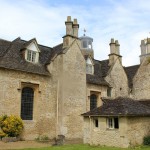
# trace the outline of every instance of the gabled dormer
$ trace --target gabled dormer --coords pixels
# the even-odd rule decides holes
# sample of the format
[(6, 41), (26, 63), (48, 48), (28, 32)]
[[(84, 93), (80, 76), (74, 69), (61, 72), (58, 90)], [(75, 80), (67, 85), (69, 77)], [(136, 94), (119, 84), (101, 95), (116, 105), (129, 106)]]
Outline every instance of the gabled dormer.
[(91, 57), (92, 56), (85, 56), (86, 66), (86, 74), (94, 74), (94, 63)]
[(40, 48), (39, 50), (38, 45), (36, 39), (33, 39), (31, 40), (26, 43), (25, 44), (23, 48), (24, 53), (24, 57), (26, 61), (34, 63), (38, 63), (39, 62), (39, 58)]

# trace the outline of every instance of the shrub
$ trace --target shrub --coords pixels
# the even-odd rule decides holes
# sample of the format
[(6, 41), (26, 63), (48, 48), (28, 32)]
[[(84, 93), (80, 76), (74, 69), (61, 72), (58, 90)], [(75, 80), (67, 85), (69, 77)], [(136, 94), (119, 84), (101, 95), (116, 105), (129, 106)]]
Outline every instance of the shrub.
[(16, 137), (20, 135), (23, 129), (23, 123), (20, 117), (14, 116), (15, 115), (6, 116), (8, 115), (4, 115), (0, 117), (0, 128), (1, 128), (0, 132), (0, 136), (1, 138), (6, 136), (11, 137)]
[(144, 136), (143, 144), (145, 145), (149, 145), (150, 147), (150, 135), (145, 137)]
[(50, 140), (48, 136), (44, 135), (40, 135), (42, 136), (37, 136), (39, 137), (35, 138), (35, 140), (40, 142), (41, 141), (45, 142), (43, 141), (49, 141)]

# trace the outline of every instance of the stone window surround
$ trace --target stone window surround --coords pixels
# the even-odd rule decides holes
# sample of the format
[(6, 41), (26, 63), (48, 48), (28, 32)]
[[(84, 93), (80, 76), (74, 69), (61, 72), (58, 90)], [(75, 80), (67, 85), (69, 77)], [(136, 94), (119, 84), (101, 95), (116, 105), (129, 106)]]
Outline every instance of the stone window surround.
[[(35, 114), (35, 108), (34, 110), (35, 106), (35, 100), (36, 102), (39, 96), (40, 93), (41, 95), (40, 84), (39, 82), (35, 82), (31, 81), (31, 82), (24, 80), (23, 80), (19, 82), (17, 90), (18, 90), (19, 93), (20, 91), (20, 102), (21, 100), (21, 96), (22, 92), (21, 92), (24, 87), (29, 87), (33, 89), (34, 90), (34, 94), (33, 107), (33, 119), (31, 120), (23, 120), (24, 123), (34, 123), (35, 117), (34, 118)], [(20, 107), (20, 116), (21, 114), (21, 105)]]
[[(114, 130), (119, 129), (119, 119), (118, 117), (107, 117), (106, 120), (106, 122), (107, 126), (106, 126), (108, 130)], [(116, 124), (115, 119), (117, 118), (117, 125), (118, 127), (116, 127)]]

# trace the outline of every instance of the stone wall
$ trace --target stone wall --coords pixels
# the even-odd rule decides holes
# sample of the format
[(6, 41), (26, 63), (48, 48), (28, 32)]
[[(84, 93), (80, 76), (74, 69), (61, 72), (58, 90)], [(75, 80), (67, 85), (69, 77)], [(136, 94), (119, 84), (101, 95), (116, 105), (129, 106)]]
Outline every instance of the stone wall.
[(150, 135), (150, 117), (130, 117), (132, 118), (128, 118), (128, 135), (129, 141), (131, 146), (137, 146), (143, 144), (143, 140), (144, 136)]
[(32, 140), (40, 135), (46, 135), (50, 137), (48, 138), (52, 138), (55, 137), (56, 132), (55, 134), (56, 128), (55, 130), (56, 122), (56, 110), (56, 84), (53, 84), (51, 77), (47, 76), (42, 76), (23, 72), (19, 71), (9, 70), (5, 69), (1, 69), (0, 72), (0, 88), (1, 86), (0, 93), (0, 115), (5, 114), (9, 115), (12, 114), (20, 116), (21, 110), (21, 98), (22, 88), (26, 86), (31, 87), (34, 89), (34, 93), (33, 112), (33, 120), (24, 120), (24, 132), (22, 136), (22, 138), (29, 140)]
[(133, 80), (133, 93), (132, 91), (133, 98), (138, 99), (149, 99), (150, 97), (150, 81), (149, 83), (150, 79), (150, 63), (148, 62), (148, 58), (145, 58), (145, 60), (143, 60), (143, 62), (139, 68)]
[(107, 128), (106, 119), (105, 117), (99, 117), (98, 119), (99, 123), (99, 127), (98, 128), (94, 126), (94, 122), (92, 117), (91, 120), (88, 118), (84, 118), (84, 143), (87, 143), (91, 145), (104, 145), (108, 146), (123, 147), (128, 147), (129, 145), (129, 143), (127, 135), (127, 119), (125, 118), (119, 118), (119, 129), (109, 129)]
[(84, 143), (87, 143), (91, 145), (102, 145), (120, 147), (124, 147), (137, 146), (142, 144), (144, 136), (149, 135), (150, 135), (150, 118), (148, 117), (120, 117), (119, 120), (119, 129), (109, 129), (107, 128), (106, 119), (105, 117), (98, 117), (99, 125), (99, 127), (95, 127), (94, 123), (93, 118), (85, 117), (84, 120)]
[(128, 85), (128, 80), (125, 72), (119, 59), (116, 60), (116, 61), (111, 67), (108, 73), (108, 74), (105, 79), (106, 79), (106, 81), (110, 84), (111, 88), (112, 86), (111, 97), (114, 98), (121, 96), (121, 97), (128, 96), (129, 92)]
[[(54, 62), (50, 64), (49, 69), (53, 76), (54, 80), (56, 80), (58, 85), (57, 90), (57, 134), (61, 134), (66, 136), (65, 137), (68, 139), (82, 139), (83, 137), (83, 119), (81, 116), (82, 113), (86, 112), (86, 69), (85, 60), (80, 50), (80, 43), (81, 42), (74, 38), (74, 42), (64, 51), (64, 54), (59, 55), (55, 58)], [(55, 72), (56, 67), (57, 71)]]
[(91, 94), (95, 94), (97, 97), (97, 107), (101, 106), (102, 104), (102, 99), (100, 98), (105, 97), (107, 97), (107, 86), (98, 85), (90, 84), (87, 83), (86, 88), (87, 86), (86, 93), (86, 112), (90, 110), (90, 96)]

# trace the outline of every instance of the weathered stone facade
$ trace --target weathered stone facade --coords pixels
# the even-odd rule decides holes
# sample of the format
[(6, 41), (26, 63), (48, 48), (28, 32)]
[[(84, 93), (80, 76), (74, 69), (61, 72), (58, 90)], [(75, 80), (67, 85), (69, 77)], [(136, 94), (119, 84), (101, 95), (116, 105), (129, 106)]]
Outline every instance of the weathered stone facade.
[(21, 108), (21, 91), (24, 86), (32, 87), (34, 90), (34, 96), (35, 98), (33, 106), (33, 120), (25, 120), (24, 123), (25, 127), (23, 135), (23, 138), (26, 139), (30, 140), (36, 138), (38, 135), (45, 134), (52, 138), (53, 137), (55, 136), (56, 120), (55, 108), (56, 102), (56, 94), (57, 90), (56, 85), (55, 85), (50, 77), (43, 76), (26, 73), (19, 71), (10, 70), (6, 69), (1, 69), (0, 72), (0, 86), (2, 87), (0, 96), (1, 98), (0, 113), (1, 115), (6, 114), (11, 115), (9, 114), (13, 114), (19, 116), (20, 116)]
[(149, 93), (150, 87), (149, 77), (150, 75), (150, 65), (148, 59), (149, 58), (145, 58), (139, 68), (134, 78), (133, 83), (133, 90), (132, 94), (135, 99), (149, 99), (150, 97), (150, 91)]
[[(150, 118), (148, 117), (140, 117), (142, 118), (134, 117), (120, 117), (119, 120), (119, 129), (108, 129), (106, 122), (106, 117), (97, 117), (99, 121), (99, 127), (95, 127), (93, 118), (90, 119), (85, 117), (84, 120), (84, 143), (87, 143), (91, 145), (105, 145), (109, 146), (122, 147), (126, 148), (127, 147), (141, 145), (143, 142), (143, 137), (150, 134), (150, 125), (149, 127)], [(140, 118), (140, 123), (139, 121)]]
[(106, 80), (110, 85), (112, 88), (111, 97), (113, 98), (121, 96), (128, 96), (129, 94), (128, 85), (128, 81), (127, 76), (121, 63), (119, 59), (116, 59), (115, 63), (112, 65), (108, 73), (108, 74), (105, 79), (106, 79)]
[[(78, 39), (78, 30), (79, 26), (76, 19), (72, 22), (70, 16), (64, 24), (66, 24), (66, 34), (63, 38), (63, 43), (52, 48), (40, 45), (38, 45), (36, 39), (25, 41), (18, 38), (11, 42), (10, 41), (0, 40), (0, 115), (6, 114), (8, 115), (12, 114), (21, 116), (21, 112), (22, 92), (25, 87), (29, 87), (34, 90), (33, 107), (33, 118), (29, 120), (24, 119), (24, 130), (22, 134), (22, 138), (28, 140), (33, 140), (41, 135), (45, 135), (52, 139), (58, 135), (64, 135), (66, 139), (80, 139), (89, 144), (125, 147), (142, 143), (142, 138), (149, 133), (149, 117), (137, 117), (129, 117), (125, 116), (119, 117), (119, 129), (108, 129), (105, 116), (97, 116), (99, 127), (94, 127), (93, 122), (95, 117), (91, 116), (83, 118), (82, 114), (90, 110), (92, 101), (91, 95), (95, 95), (95, 102), (97, 108), (104, 105), (105, 101), (102, 101), (103, 98), (108, 98), (112, 99), (118, 97), (131, 97), (137, 100), (142, 99), (150, 99), (149, 86), (150, 66), (147, 54), (145, 61), (144, 60), (145, 53), (142, 53), (142, 61), (140, 67), (136, 70), (133, 71), (131, 66), (131, 73), (135, 73), (130, 77), (130, 72), (126, 68), (122, 66), (119, 45), (118, 41), (111, 40), (110, 47), (110, 54), (108, 60), (101, 61), (95, 60), (93, 54), (94, 54), (92, 45), (93, 39), (85, 35)], [(31, 56), (30, 44), (34, 47), (35, 51)], [(38, 54), (35, 60), (33, 56), (36, 52), (36, 47), (38, 48), (37, 52)], [(91, 61), (87, 72), (86, 68), (88, 61)], [(110, 94), (109, 95), (107, 90), (111, 88)], [(133, 138), (134, 134), (138, 137)], [(141, 122), (137, 122), (139, 118)]]

